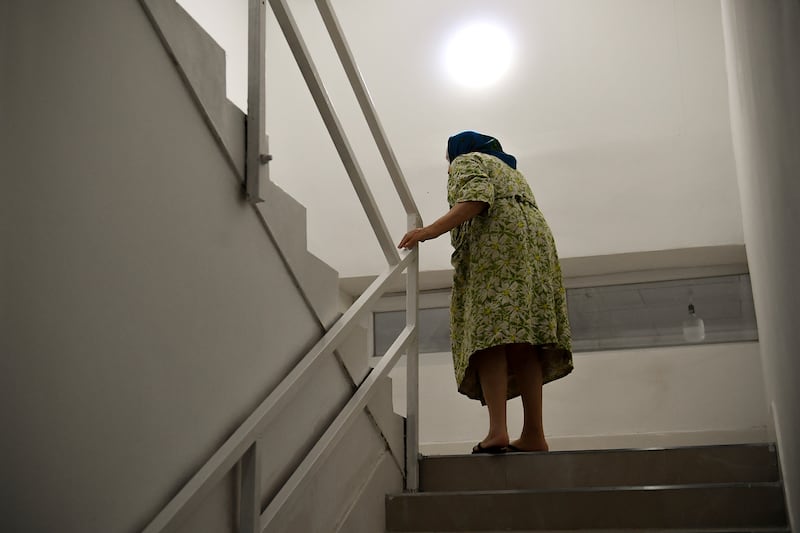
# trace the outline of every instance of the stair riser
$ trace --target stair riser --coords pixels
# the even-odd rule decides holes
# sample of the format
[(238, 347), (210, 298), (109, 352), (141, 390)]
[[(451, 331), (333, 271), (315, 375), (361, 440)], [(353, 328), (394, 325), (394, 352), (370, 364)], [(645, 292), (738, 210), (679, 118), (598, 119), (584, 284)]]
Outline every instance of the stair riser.
[(256, 206), (272, 233), (302, 289), (308, 298), (310, 304), (325, 328), (331, 327), (339, 315), (339, 307), (338, 272), (307, 250), (306, 229), (306, 211), (304, 207), (276, 185), (270, 181), (263, 194), (267, 201)]
[(405, 495), (387, 498), (387, 531), (481, 531), (547, 529), (584, 529), (699, 528), (786, 527), (782, 488), (778, 484), (742, 486), (689, 488), (573, 491), (551, 492), (453, 493)]
[(774, 448), (768, 445), (748, 445), (648, 450), (620, 450), (572, 453), (516, 454), (477, 457), (473, 456), (433, 457), (424, 458), (421, 463), (421, 491), (527, 490), (614, 486), (671, 485), (748, 482), (770, 482), (778, 480), (779, 471)]
[[(671, 528), (667, 529), (657, 528), (645, 528), (627, 529), (621, 530), (617, 528), (611, 529), (557, 529), (536, 529), (514, 530), (514, 533), (792, 533), (788, 528), (727, 528)], [(509, 530), (493, 530), (480, 532), (483, 533), (504, 533)], [(463, 530), (461, 531), (454, 531), (446, 533), (475, 533), (475, 530)], [(413, 533), (409, 531), (393, 531), (390, 533)]]

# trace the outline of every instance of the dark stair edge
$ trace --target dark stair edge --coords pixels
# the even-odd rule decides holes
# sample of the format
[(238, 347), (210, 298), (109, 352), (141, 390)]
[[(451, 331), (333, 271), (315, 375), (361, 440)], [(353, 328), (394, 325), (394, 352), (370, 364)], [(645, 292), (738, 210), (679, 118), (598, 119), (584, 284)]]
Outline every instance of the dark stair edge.
[[(595, 454), (600, 455), (608, 453), (634, 453), (683, 451), (690, 450), (706, 450), (724, 448), (767, 448), (771, 451), (777, 451), (776, 443), (772, 442), (754, 442), (752, 443), (724, 444), (696, 445), (661, 447), (633, 448), (608, 448), (577, 450), (558, 450), (543, 452), (511, 452), (491, 457), (514, 456), (542, 456), (575, 455)], [(421, 455), (420, 461), (430, 461), (443, 460), (456, 457), (461, 458), (468, 457), (477, 458), (486, 456), (469, 454), (449, 454), (447, 455)]]
[(410, 497), (414, 498), (423, 497), (452, 496), (483, 496), (512, 494), (516, 495), (525, 494), (546, 494), (563, 493), (567, 494), (578, 493), (621, 492), (631, 492), (644, 491), (653, 492), (660, 491), (720, 489), (729, 488), (775, 488), (783, 490), (783, 484), (780, 480), (770, 482), (734, 482), (662, 485), (645, 485), (582, 487), (571, 487), (547, 489), (517, 489), (495, 490), (480, 490), (409, 492), (385, 495), (387, 499)]

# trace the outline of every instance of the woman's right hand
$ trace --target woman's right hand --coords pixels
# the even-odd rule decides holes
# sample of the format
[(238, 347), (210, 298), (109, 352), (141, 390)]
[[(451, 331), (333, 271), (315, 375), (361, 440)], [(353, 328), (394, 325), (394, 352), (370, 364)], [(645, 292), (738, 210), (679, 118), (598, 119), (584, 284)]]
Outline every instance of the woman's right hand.
[(398, 248), (412, 249), (419, 242), (423, 242), (428, 239), (433, 237), (428, 227), (421, 228), (416, 228), (409, 231), (403, 237), (398, 245)]

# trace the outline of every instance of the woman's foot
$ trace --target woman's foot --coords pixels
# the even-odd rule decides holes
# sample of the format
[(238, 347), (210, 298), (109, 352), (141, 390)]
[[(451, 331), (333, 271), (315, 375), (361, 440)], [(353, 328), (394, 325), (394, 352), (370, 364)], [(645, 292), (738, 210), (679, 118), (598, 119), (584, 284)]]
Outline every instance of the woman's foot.
[(505, 453), (506, 449), (509, 443), (509, 439), (507, 435), (488, 436), (473, 447), (472, 452), (474, 454), (480, 454), (485, 453), (490, 454)]
[(543, 452), (550, 451), (547, 442), (543, 439), (536, 441), (523, 441), (523, 439), (518, 439), (507, 444), (507, 450), (513, 452)]
[(509, 443), (509, 438), (507, 433), (503, 434), (499, 433), (497, 434), (490, 434), (474, 446), (472, 452), (473, 454), (488, 453), (504, 453)]
[(500, 434), (494, 435), (490, 434), (478, 443), (481, 448), (506, 447), (509, 443), (509, 439), (508, 434)]
[(472, 454), (502, 454), (507, 451), (507, 447), (503, 446), (491, 446), (485, 447), (479, 442), (474, 446), (472, 450)]

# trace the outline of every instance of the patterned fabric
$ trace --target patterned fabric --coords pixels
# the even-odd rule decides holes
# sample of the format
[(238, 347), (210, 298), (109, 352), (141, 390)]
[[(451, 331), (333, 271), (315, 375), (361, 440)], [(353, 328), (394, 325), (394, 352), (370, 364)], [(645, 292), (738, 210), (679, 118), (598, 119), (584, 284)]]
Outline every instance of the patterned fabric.
[[(477, 152), (455, 157), (449, 168), (448, 201), (451, 206), (464, 201), (482, 201), (489, 205), (487, 210), (451, 231), (451, 240), (454, 250), (451, 261), (455, 271), (451, 307), (451, 338), (455, 372), (459, 392), (484, 403), (476, 369), (470, 365), (470, 357), (477, 351), (494, 346), (512, 343), (527, 343), (540, 347), (545, 383), (565, 376), (573, 370), (570, 333), (565, 294), (555, 243), (549, 227), (538, 209), (529, 185), (522, 174), (492, 156)], [(508, 399), (520, 395), (514, 377), (509, 375)]]

